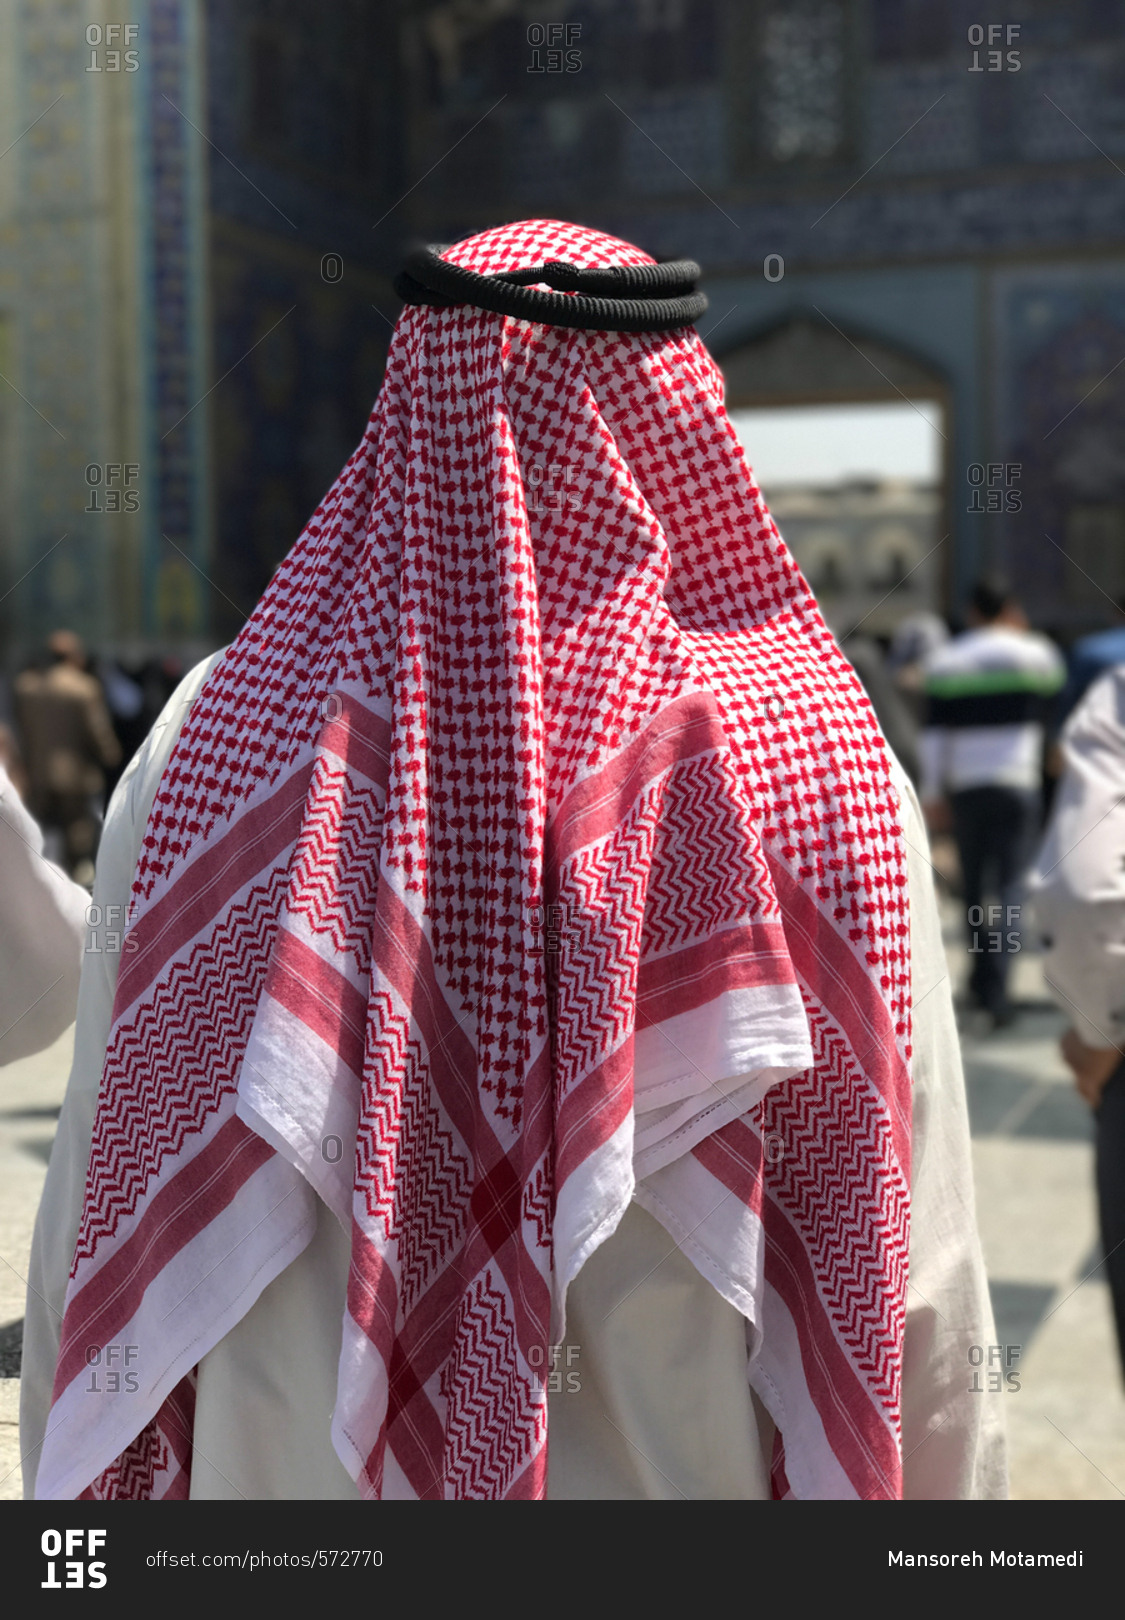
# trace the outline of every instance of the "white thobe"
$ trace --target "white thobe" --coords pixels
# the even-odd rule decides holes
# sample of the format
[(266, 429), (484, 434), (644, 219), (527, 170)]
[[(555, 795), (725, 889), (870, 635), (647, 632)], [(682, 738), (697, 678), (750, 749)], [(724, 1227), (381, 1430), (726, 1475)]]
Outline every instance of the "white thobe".
[(42, 831), (22, 803), (7, 773), (0, 765), (0, 1066), (47, 1048), (73, 1021), (86, 934), (86, 912), (91, 897), (44, 856)]
[(1092, 1048), (1125, 1050), (1125, 665), (1109, 670), (1091, 685), (1065, 726), (1061, 740), (1065, 767), (1038, 858), (1029, 882), (1029, 899), (1046, 947), (1043, 968), (1046, 982), (1083, 1042)]
[[(767, 1498), (772, 1426), (747, 1384), (747, 1322), (715, 1290), (652, 1217), (634, 1203), (616, 1230), (586, 1263), (568, 1292), (566, 1342), (543, 1375), (549, 1392), (550, 1498)], [(925, 836), (913, 789), (896, 768), (908, 844), (914, 998), (912, 1226), (903, 1391), (904, 1494), (917, 1498), (999, 1497), (1007, 1493), (999, 1398), (973, 1389), (969, 1352), (996, 1339), (976, 1228), (966, 1105), (958, 1043)], [(191, 1485), (192, 1498), (355, 1499), (357, 1491), (329, 1439), (351, 1247), (335, 1217), (321, 1204), (317, 1231), (306, 1249), (262, 1294), (241, 1321), (199, 1363)], [(69, 1267), (75, 1248), (99, 1085), (110, 1030), (117, 957), (90, 957), (82, 978), (74, 1062), (35, 1232), (25, 1334), (21, 1421), (28, 1495), (46, 1425)], [(214, 661), (193, 670), (175, 694), (113, 795), (100, 848), (94, 901), (102, 907), (127, 904), (136, 860), (159, 781), (188, 708)]]

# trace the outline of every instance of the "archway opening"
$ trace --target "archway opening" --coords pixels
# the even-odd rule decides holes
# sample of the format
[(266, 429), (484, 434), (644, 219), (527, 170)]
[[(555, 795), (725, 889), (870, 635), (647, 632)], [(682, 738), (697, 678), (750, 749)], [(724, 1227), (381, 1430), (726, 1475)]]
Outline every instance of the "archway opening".
[(723, 357), (728, 410), (778, 526), (816, 594), (830, 626), (841, 638), (858, 629), (885, 642), (904, 618), (919, 612), (947, 612), (951, 555), (947, 493), (948, 395), (942, 380), (913, 357), (879, 339), (847, 334), (832, 321), (797, 315)]
[(908, 613), (943, 610), (942, 521), (942, 408), (935, 400), (734, 409), (730, 414), (778, 526), (811, 585), (832, 628), (842, 636), (863, 622), (866, 633), (885, 638)]

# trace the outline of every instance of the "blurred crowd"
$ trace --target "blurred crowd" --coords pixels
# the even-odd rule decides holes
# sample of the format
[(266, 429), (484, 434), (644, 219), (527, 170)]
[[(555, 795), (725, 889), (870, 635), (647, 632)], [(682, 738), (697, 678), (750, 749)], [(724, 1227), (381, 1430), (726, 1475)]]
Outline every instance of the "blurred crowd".
[[(1017, 596), (1001, 576), (976, 581), (963, 624), (955, 629), (936, 612), (912, 612), (883, 640), (854, 632), (842, 644), (867, 691), (886, 737), (916, 786), (931, 834), (933, 863), (943, 889), (964, 903), (967, 947), (973, 957), (965, 1011), (984, 1014), (992, 1025), (1006, 1025), (1017, 1014), (1006, 993), (1011, 960), (1024, 943), (1022, 928), (1027, 883), (1065, 767), (1067, 726), (1096, 679), (1125, 663), (1125, 600), (1112, 627), (1080, 639), (1065, 654), (1046, 634), (1030, 626)], [(131, 664), (91, 653), (73, 631), (59, 628), (21, 671), (0, 681), (0, 764), (43, 832), (45, 853), (81, 885), (90, 887), (101, 822), (110, 792), (184, 673), (183, 661), (172, 654)], [(1000, 907), (1004, 949), (981, 949), (981, 934), (998, 932), (971, 918), (996, 916)]]
[(1060, 1051), (1095, 1119), (1096, 1175), (1102, 1244), (1115, 1310), (1119, 1346), (1125, 1366), (1125, 601), (1118, 603), (1114, 624), (1078, 640), (1065, 655), (1049, 637), (1031, 626), (1011, 583), (997, 576), (977, 580), (959, 634), (934, 614), (917, 614), (903, 621), (885, 647), (866, 637), (843, 640), (888, 736), (915, 781), (930, 832), (934, 867), (962, 917), (968, 969), (960, 1017), (977, 1034), (1009, 1026), (1023, 1010), (1010, 992), (1011, 971), (1018, 952), (1031, 944), (1042, 951), (1043, 982), (1067, 1020)]
[(982, 1028), (1009, 1025), (1019, 1013), (1007, 994), (1012, 959), (1025, 945), (1028, 914), (1041, 912), (1047, 875), (1037, 857), (1048, 832), (1059, 789), (1073, 767), (1073, 732), (1090, 688), (1125, 664), (1125, 600), (1118, 604), (1115, 624), (1078, 640), (1065, 652), (1044, 632), (1031, 626), (1016, 592), (1002, 575), (986, 575), (974, 583), (962, 625), (956, 631), (938, 613), (918, 612), (904, 618), (884, 642), (857, 633), (844, 638), (843, 646), (866, 689), (885, 734), (917, 788), (931, 837), (934, 866), (942, 887), (962, 903), (970, 965), (963, 1010)]
[(133, 667), (90, 654), (79, 637), (70, 630), (58, 629), (26, 667), (0, 687), (0, 762), (23, 802), (43, 831), (44, 853), (83, 887), (92, 886), (97, 845), (106, 802), (120, 775), (184, 673), (177, 657), (150, 658)]

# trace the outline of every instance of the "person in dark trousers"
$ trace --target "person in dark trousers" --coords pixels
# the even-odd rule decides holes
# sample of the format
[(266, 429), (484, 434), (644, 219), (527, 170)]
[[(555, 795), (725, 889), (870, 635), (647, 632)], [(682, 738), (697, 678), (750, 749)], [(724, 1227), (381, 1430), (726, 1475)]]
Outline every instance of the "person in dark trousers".
[(88, 672), (86, 650), (77, 635), (66, 630), (54, 632), (48, 641), (49, 666), (43, 670), (29, 669), (20, 674), (15, 681), (15, 703), (21, 749), (28, 779), (28, 808), (52, 839), (71, 876), (82, 885), (92, 884), (106, 788), (106, 770), (119, 764), (121, 751), (99, 681)]
[(1042, 809), (1042, 756), (1047, 703), (1062, 686), (1066, 670), (1060, 652), (1048, 638), (1032, 631), (1006, 580), (992, 576), (980, 579), (971, 593), (967, 629), (933, 652), (923, 668), (929, 716), (920, 740), (922, 779), (920, 793), (931, 831), (952, 831), (959, 850), (970, 966), (967, 995), (972, 1006), (983, 1011), (995, 1026), (1007, 1025), (1014, 1016), (1007, 989), (1011, 962), (1021, 946), (1022, 882), (1032, 856)]

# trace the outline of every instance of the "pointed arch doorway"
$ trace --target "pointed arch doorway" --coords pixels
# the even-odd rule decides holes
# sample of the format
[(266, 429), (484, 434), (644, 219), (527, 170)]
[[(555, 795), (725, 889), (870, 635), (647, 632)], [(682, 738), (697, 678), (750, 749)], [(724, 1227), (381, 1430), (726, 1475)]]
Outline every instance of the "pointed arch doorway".
[(716, 355), (726, 380), (726, 405), (780, 529), (812, 586), (835, 633), (844, 637), (861, 624), (865, 633), (886, 640), (905, 616), (921, 611), (948, 613), (952, 572), (949, 461), (951, 391), (945, 378), (917, 357), (871, 333), (846, 328), (817, 312), (800, 312)]

